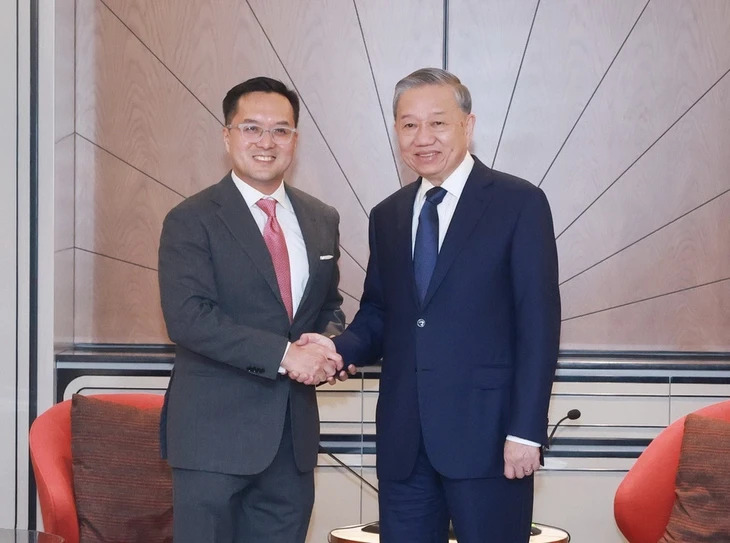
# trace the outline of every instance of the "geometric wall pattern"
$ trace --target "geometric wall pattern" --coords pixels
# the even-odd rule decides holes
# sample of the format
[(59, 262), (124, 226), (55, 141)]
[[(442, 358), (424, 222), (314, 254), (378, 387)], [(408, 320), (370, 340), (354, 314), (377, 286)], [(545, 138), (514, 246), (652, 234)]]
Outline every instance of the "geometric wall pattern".
[(348, 318), (356, 312), (368, 256), (367, 215), (375, 204), (416, 177), (400, 161), (392, 130), (391, 93), (396, 80), (418, 67), (447, 65), (471, 89), (477, 119), (473, 151), (486, 164), (528, 179), (545, 190), (553, 211), (559, 255), (563, 318), (562, 349), (730, 351), (730, 3), (725, 0), (398, 0), (247, 0), (57, 0), (57, 337), (75, 342), (167, 343), (156, 283), (156, 252), (162, 217), (178, 201), (219, 180), (228, 168), (222, 142), (221, 98), (232, 85), (257, 74), (277, 77), (296, 89), (302, 100), (298, 157), (286, 179), (337, 208), (341, 216), (341, 286)]

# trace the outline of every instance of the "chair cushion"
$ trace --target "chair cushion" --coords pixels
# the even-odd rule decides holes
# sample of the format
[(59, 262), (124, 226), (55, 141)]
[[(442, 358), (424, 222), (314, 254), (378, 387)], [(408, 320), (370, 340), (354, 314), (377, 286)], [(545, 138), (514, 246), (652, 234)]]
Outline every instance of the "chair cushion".
[(100, 400), (79, 395), (73, 395), (71, 411), (71, 436), (74, 489), (80, 529), (80, 543), (110, 542), (123, 543), (131, 542), (167, 543), (172, 541), (172, 491), (171, 472), (167, 463), (159, 457), (159, 408), (147, 409)]
[(669, 521), (660, 543), (678, 542), (711, 543), (730, 540), (730, 461), (730, 422), (691, 414), (686, 417), (676, 482), (676, 497)]

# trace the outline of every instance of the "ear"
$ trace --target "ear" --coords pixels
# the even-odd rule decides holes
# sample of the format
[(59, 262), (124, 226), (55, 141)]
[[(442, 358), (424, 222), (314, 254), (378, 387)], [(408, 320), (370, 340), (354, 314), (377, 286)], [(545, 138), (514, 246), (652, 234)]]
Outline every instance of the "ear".
[(475, 115), (471, 112), (466, 118), (465, 123), (465, 127), (467, 139), (470, 144), (472, 139), (476, 119)]
[(229, 129), (224, 126), (222, 130), (223, 139), (226, 152), (230, 154), (230, 133)]

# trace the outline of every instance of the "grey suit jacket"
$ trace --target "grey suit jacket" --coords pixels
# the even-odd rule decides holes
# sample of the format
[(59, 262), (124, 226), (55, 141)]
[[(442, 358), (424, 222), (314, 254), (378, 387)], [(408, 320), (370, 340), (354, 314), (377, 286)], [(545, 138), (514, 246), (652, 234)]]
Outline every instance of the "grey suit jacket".
[(309, 263), (309, 280), (292, 324), (289, 320), (279, 290), (271, 258), (257, 225), (229, 174), (216, 184), (191, 197), (170, 211), (164, 222), (159, 251), (159, 277), (162, 308), (170, 338), (176, 345), (176, 357), (161, 420), (161, 447), (172, 467), (246, 475), (260, 473), (271, 463), (278, 449), (288, 404), (290, 408), (296, 466), (304, 472), (315, 467), (319, 442), (319, 422), (315, 390), (277, 374), (288, 341), (295, 341), (304, 332), (336, 333), (342, 330), (344, 319), (340, 306), (342, 299), (338, 291), (339, 217), (335, 209), (294, 188), (286, 187), (304, 237)]

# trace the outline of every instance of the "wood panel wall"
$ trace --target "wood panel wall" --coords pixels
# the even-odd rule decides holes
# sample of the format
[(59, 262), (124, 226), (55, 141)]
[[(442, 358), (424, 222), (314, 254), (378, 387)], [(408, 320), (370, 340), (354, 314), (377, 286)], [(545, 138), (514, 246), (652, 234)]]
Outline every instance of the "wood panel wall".
[(156, 252), (163, 214), (184, 198), (220, 179), (228, 169), (222, 142), (220, 101), (229, 87), (256, 74), (277, 77), (296, 89), (302, 100), (298, 157), (286, 179), (339, 209), (341, 214), (342, 290), (348, 316), (355, 313), (367, 262), (367, 217), (372, 206), (415, 177), (400, 161), (392, 129), (392, 89), (398, 78), (421, 66), (447, 66), (471, 88), (477, 121), (473, 152), (489, 165), (526, 178), (545, 190), (553, 209), (560, 259), (564, 325), (562, 348), (730, 351), (730, 152), (730, 4), (725, 0), (465, 0), (341, 1), (247, 0), (57, 0), (57, 98), (56, 102), (57, 338), (76, 342), (167, 343), (156, 282)]

